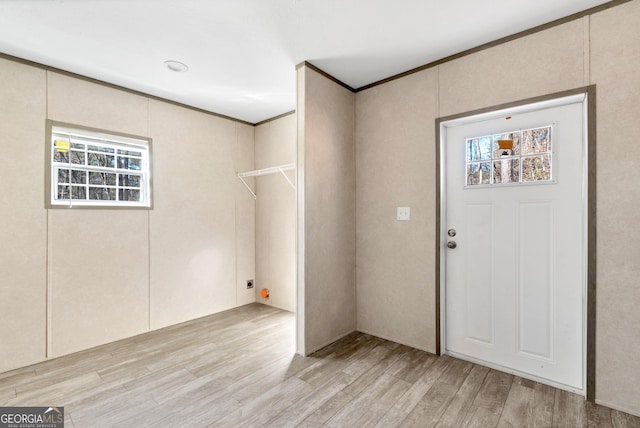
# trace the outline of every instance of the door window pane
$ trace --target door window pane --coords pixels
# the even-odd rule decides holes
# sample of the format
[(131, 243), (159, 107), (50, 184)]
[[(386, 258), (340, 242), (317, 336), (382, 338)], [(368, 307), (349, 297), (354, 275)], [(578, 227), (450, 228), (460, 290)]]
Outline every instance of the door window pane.
[(486, 136), (467, 140), (466, 157), (468, 161), (476, 161), (483, 160), (491, 158), (491, 153), (493, 149), (492, 140), (490, 136)]
[(516, 158), (512, 158), (510, 159), (498, 160), (493, 162), (494, 183), (515, 183), (519, 182), (519, 168), (520, 160)]
[(523, 155), (532, 154), (548, 153), (551, 152), (551, 127), (547, 126), (523, 131)]
[(520, 155), (520, 131), (494, 135), (492, 137), (494, 144), (494, 158), (504, 156), (505, 149), (501, 150), (499, 146), (499, 141), (511, 141), (510, 153), (506, 155)]
[(547, 181), (551, 179), (551, 155), (544, 155), (540, 156), (528, 156), (522, 158), (522, 181), (524, 182)]
[(552, 125), (535, 128), (505, 132), (469, 138), (465, 142), (466, 186), (487, 185), (498, 185), (510, 183), (527, 183), (549, 181), (553, 180)]
[(490, 164), (489, 162), (483, 162), (479, 163), (472, 163), (467, 165), (467, 178), (466, 182), (468, 185), (490, 184), (491, 177)]

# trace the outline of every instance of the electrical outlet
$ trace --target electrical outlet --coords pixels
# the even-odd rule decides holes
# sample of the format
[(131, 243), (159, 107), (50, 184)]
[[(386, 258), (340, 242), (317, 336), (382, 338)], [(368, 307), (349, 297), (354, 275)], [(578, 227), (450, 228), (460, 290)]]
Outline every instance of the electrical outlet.
[(252, 279), (248, 280), (247, 281), (246, 289), (253, 289), (254, 287), (254, 280)]
[(397, 220), (400, 221), (409, 221), (410, 219), (410, 207), (397, 207)]

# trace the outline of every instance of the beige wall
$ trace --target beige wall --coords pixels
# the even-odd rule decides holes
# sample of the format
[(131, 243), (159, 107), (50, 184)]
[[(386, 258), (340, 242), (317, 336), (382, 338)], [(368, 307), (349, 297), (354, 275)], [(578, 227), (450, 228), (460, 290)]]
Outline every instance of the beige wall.
[(640, 147), (638, 140), (640, 129), (640, 2), (634, 1), (592, 16), (590, 21), (591, 49), (591, 82), (597, 85), (597, 111), (598, 171), (597, 190), (598, 194), (597, 225), (598, 258), (597, 271), (597, 310), (596, 397), (599, 402), (640, 415), (640, 287), (638, 281), (640, 277), (640, 230), (637, 226), (640, 222), (640, 192), (633, 172), (640, 161)]
[[(235, 183), (236, 207), (236, 306), (256, 302), (255, 290), (246, 289), (246, 280), (255, 279), (256, 273), (256, 201), (237, 177)], [(255, 128), (251, 126), (236, 124), (237, 140), (234, 149), (234, 163), (236, 172), (248, 171), (255, 168), (255, 150), (254, 146), (255, 138)]]
[[(237, 170), (252, 169), (254, 165), (254, 127), (84, 80), (0, 58), (0, 92), (4, 124), (0, 131), (5, 155), (13, 159), (0, 170), (0, 180), (13, 184), (5, 189), (0, 204), (3, 219), (0, 223), (0, 265), (2, 269), (0, 309), (3, 321), (0, 325), (0, 372), (255, 301), (254, 290), (246, 290), (244, 281), (254, 277), (254, 200), (235, 176)], [(152, 138), (154, 208), (150, 210), (120, 210), (44, 209), (45, 123), (47, 119)]]
[[(358, 93), (356, 98), (357, 256), (357, 330), (435, 353), (435, 275), (435, 174), (434, 121), (437, 105), (436, 70), (431, 69)], [(396, 221), (396, 209), (399, 205), (411, 207), (411, 221)]]
[(150, 124), (154, 155), (154, 208), (149, 214), (151, 291), (150, 289), (151, 329), (159, 328), (234, 307), (236, 302), (235, 255), (235, 197), (237, 186), (231, 145), (235, 143), (235, 123), (158, 101), (152, 101), (150, 108)]
[(302, 296), (304, 323), (304, 344), (297, 343), (301, 351), (308, 354), (355, 330), (356, 326), (355, 271), (355, 184), (354, 129), (355, 95), (307, 66), (301, 66), (298, 71), (298, 83), (304, 87), (298, 93), (298, 116), (303, 115), (299, 120), (303, 128), (298, 130), (298, 159), (299, 173), (304, 175), (298, 186), (299, 205), (303, 210), (303, 216), (299, 221), (299, 234), (305, 235), (298, 241), (299, 261), (298, 270), (304, 274), (303, 283), (298, 286), (304, 289)]
[[(149, 308), (148, 301), (149, 288), (148, 269), (148, 211), (124, 211), (98, 210), (48, 209), (48, 329), (49, 357), (55, 357), (143, 332), (148, 329)], [(47, 72), (47, 119), (142, 136), (148, 135), (148, 102), (146, 98), (55, 73)], [(44, 157), (39, 167), (44, 169)]]
[[(640, 72), (640, 2), (629, 2), (611, 9), (527, 36), (358, 93), (356, 98), (357, 230), (357, 251), (358, 329), (431, 351), (435, 350), (434, 293), (435, 172), (434, 168), (435, 140), (434, 119), (440, 117), (593, 84), (597, 85), (598, 183), (597, 348), (596, 401), (640, 415), (640, 337), (638, 333), (640, 296), (637, 279), (640, 275), (638, 240), (638, 187), (626, 172), (632, 171), (640, 159), (637, 137), (640, 133)], [(393, 221), (397, 205), (412, 206), (411, 221), (403, 225)]]
[(297, 124), (296, 149), (297, 153), (296, 212), (296, 282), (297, 286), (296, 307), (296, 353), (303, 355), (307, 355), (305, 347), (305, 327), (306, 311), (305, 278), (306, 274), (305, 269), (306, 260), (305, 255), (306, 237), (305, 194), (305, 151), (306, 83), (306, 67), (297, 67), (296, 72), (296, 120)]
[[(256, 200), (256, 285), (255, 289), (257, 301), (295, 313), (296, 307), (295, 249), (296, 245), (296, 192), (281, 174), (278, 173), (255, 178)], [(255, 169), (261, 169), (288, 164), (296, 163), (296, 117), (294, 113), (257, 126), (255, 130)], [(296, 183), (296, 171), (285, 172), (292, 183)], [(260, 296), (260, 292), (264, 287), (270, 290), (270, 296), (265, 299)]]
[(446, 116), (481, 108), (561, 91), (586, 85), (584, 50), (589, 48), (584, 37), (585, 20), (576, 20), (569, 23), (527, 36), (438, 66), (439, 116)]
[(0, 115), (2, 122), (0, 129), (0, 145), (3, 158), (7, 160), (0, 169), (0, 180), (2, 184), (0, 227), (0, 372), (16, 367), (33, 363), (44, 359), (46, 350), (46, 270), (47, 214), (44, 208), (44, 120), (46, 109), (46, 75), (44, 71), (0, 58)]

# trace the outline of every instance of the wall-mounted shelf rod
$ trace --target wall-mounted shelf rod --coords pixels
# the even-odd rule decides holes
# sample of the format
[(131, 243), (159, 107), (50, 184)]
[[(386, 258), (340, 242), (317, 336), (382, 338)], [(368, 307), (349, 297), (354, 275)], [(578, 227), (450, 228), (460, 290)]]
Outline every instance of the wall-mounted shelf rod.
[(292, 171), (296, 170), (296, 163), (290, 163), (292, 164), (287, 164), (273, 167), (250, 171), (239, 173), (237, 175), (238, 177), (249, 191), (250, 191), (254, 198), (258, 198), (255, 193), (246, 182), (243, 178), (251, 177), (255, 177), (277, 173), (281, 173), (291, 187), (295, 190), (295, 186), (289, 178), (284, 172)]

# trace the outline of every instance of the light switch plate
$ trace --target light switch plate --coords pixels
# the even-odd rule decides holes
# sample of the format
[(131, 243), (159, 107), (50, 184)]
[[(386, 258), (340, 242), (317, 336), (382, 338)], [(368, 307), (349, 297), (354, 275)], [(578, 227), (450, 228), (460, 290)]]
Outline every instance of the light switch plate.
[(410, 219), (410, 207), (397, 207), (397, 220), (400, 221), (409, 221)]

